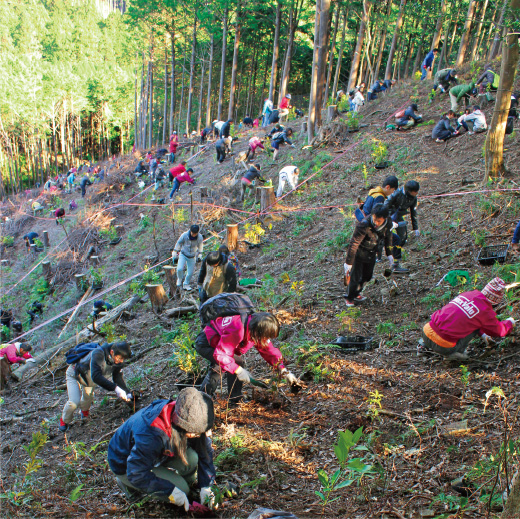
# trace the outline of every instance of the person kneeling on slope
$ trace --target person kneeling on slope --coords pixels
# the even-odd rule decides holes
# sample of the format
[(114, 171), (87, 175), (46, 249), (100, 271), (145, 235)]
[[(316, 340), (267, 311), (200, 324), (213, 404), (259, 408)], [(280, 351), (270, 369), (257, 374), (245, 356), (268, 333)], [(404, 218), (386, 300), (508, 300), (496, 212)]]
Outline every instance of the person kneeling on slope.
[[(241, 356), (254, 346), (264, 360), (274, 368), (278, 369), (291, 385), (299, 383), (297, 377), (285, 368), (281, 352), (272, 344), (271, 340), (279, 336), (280, 324), (275, 316), (266, 312), (258, 312), (243, 316), (239, 314), (218, 317), (211, 321), (196, 338), (195, 348), (200, 355), (211, 362), (209, 371), (201, 385), (201, 390), (213, 395), (221, 380), (222, 374), (226, 372), (229, 406), (236, 406), (242, 398), (242, 384), (251, 382), (251, 375), (243, 366), (244, 362)], [(231, 298), (244, 298), (251, 302), (245, 296), (224, 293), (207, 300), (201, 308), (201, 312), (210, 305), (225, 306), (225, 300)]]
[(190, 486), (196, 482), (200, 493), (200, 502), (212, 508), (216, 508), (215, 497), (210, 487), (215, 483), (216, 472), (213, 462), (213, 450), (210, 435), (214, 422), (214, 411), (212, 399), (206, 394), (192, 387), (181, 390), (176, 400), (161, 399), (140, 410), (119, 427), (109, 443), (107, 457), (109, 467), (116, 476), (116, 483), (128, 499), (132, 498), (135, 491), (149, 495), (158, 500), (172, 503), (188, 512), (190, 505), (188, 497)]
[[(124, 362), (132, 357), (130, 346), (127, 342), (111, 343), (106, 343), (101, 346), (97, 343), (81, 344), (69, 351), (74, 355), (74, 350), (82, 348), (85, 355), (69, 366), (66, 372), (66, 381), (69, 401), (65, 404), (59, 426), (59, 431), (66, 432), (73, 418), (74, 411), (80, 406), (82, 419), (89, 417), (89, 410), (92, 404), (94, 388), (97, 385), (108, 391), (114, 391), (118, 397), (125, 401), (129, 401), (128, 389), (125, 383), (122, 372)], [(112, 381), (108, 380), (108, 376), (112, 376)]]
[(451, 126), (451, 121), (455, 119), (455, 113), (451, 110), (449, 110), (446, 115), (441, 118), (432, 131), (432, 137), (437, 143), (441, 143), (446, 141), (452, 137), (457, 135), (460, 133)]
[(392, 231), (394, 224), (390, 218), (388, 209), (382, 204), (377, 204), (372, 210), (371, 214), (356, 225), (348, 250), (344, 266), (345, 278), (348, 288), (344, 299), (348, 308), (367, 299), (361, 293), (365, 284), (372, 279), (377, 253), (381, 243), (384, 243), (385, 251), (392, 269), (394, 261), (392, 254)]
[(228, 261), (228, 256), (222, 252), (219, 247), (219, 250), (210, 252), (202, 262), (201, 268), (199, 273), (198, 284), (199, 299), (202, 305), (208, 299), (214, 296), (225, 292), (232, 293), (236, 291), (237, 283), (237, 274), (234, 265)]
[(506, 288), (504, 281), (497, 277), (487, 284), (481, 291), (477, 290), (461, 293), (441, 309), (433, 313), (429, 322), (423, 327), (422, 336), (425, 349), (438, 353), (447, 358), (457, 360), (467, 360), (465, 351), (472, 338), (480, 336), (487, 345), (491, 342), (491, 337), (504, 337), (510, 334), (516, 322), (512, 317), (500, 322), (493, 307), (499, 304), (503, 299)]

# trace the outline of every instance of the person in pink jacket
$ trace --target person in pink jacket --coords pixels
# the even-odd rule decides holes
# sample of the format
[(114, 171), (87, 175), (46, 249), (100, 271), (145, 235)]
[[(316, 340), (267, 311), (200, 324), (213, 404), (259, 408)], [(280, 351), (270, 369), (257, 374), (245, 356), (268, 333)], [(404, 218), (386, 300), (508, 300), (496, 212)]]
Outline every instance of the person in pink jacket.
[[(190, 172), (193, 173), (193, 168), (189, 168), (185, 171), (181, 172), (177, 174), (173, 181), (173, 185), (169, 196), (170, 202), (173, 198), (173, 196), (177, 190), (178, 191), (182, 183), (187, 182), (191, 184), (195, 184), (195, 180), (190, 176)], [(171, 171), (174, 169), (173, 167)]]
[(259, 138), (255, 136), (249, 140), (248, 145), (248, 152), (247, 150), (246, 160), (253, 160), (255, 155), (257, 147), (258, 148), (262, 148), (260, 149), (265, 150), (263, 142), (264, 141)]
[(33, 348), (29, 345), (18, 342), (10, 344), (5, 344), (0, 346), (0, 389), (4, 389), (7, 384), (9, 376), (11, 372), (11, 365), (16, 363), (20, 364), (24, 364), (28, 361), (34, 362), (32, 356), (29, 352)]
[(499, 321), (493, 306), (498, 305), (503, 299), (506, 287), (504, 281), (497, 277), (488, 283), (481, 291), (477, 290), (461, 293), (441, 309), (433, 313), (429, 322), (424, 326), (422, 334), (425, 348), (455, 360), (464, 360), (468, 357), (465, 353), (466, 348), (472, 339), (480, 335), (487, 345), (492, 337), (504, 337), (511, 333), (515, 323), (514, 318), (509, 318), (504, 321)]
[(210, 322), (198, 336), (195, 342), (195, 348), (200, 355), (210, 361), (211, 367), (201, 386), (201, 390), (213, 396), (220, 382), (223, 373), (225, 371), (228, 391), (229, 405), (234, 406), (238, 404), (242, 397), (242, 387), (244, 382), (249, 383), (251, 379), (250, 373), (243, 367), (244, 362), (241, 356), (254, 347), (268, 364), (280, 371), (291, 385), (298, 383), (298, 378), (284, 367), (282, 353), (270, 341), (278, 336), (280, 328), (280, 324), (275, 316), (266, 312), (257, 312), (247, 317), (245, 327), (240, 315), (220, 317)]

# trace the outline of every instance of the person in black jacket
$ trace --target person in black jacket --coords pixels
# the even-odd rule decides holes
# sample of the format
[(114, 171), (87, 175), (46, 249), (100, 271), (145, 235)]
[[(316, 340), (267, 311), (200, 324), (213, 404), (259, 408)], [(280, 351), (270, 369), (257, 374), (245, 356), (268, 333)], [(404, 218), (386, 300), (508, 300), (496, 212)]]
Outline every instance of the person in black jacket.
[(232, 140), (230, 136), (225, 138), (221, 138), (217, 140), (215, 144), (217, 156), (217, 163), (220, 164), (225, 160), (227, 153), (231, 153)]
[(384, 81), (380, 79), (375, 81), (371, 88), (368, 92), (367, 99), (367, 101), (369, 101), (377, 99), (377, 94), (383, 92), (384, 88)]
[(28, 250), (30, 250), (30, 247), (35, 241), (39, 236), (37, 232), (32, 231), (27, 234), (23, 236), (27, 249)]
[(210, 252), (203, 260), (198, 279), (198, 286), (199, 296), (201, 304), (213, 296), (223, 293), (231, 293), (236, 292), (237, 282), (236, 270), (232, 263), (228, 261), (228, 257), (219, 250)]
[(279, 152), (279, 148), (282, 144), (286, 143), (295, 149), (295, 145), (292, 143), (291, 138), (293, 134), (292, 128), (287, 128), (280, 132), (276, 133), (272, 136), (271, 143), (274, 152), (273, 155), (273, 160), (276, 160)]
[(392, 253), (392, 234), (393, 224), (390, 218), (388, 209), (382, 204), (378, 204), (372, 209), (372, 213), (356, 225), (353, 235), (348, 248), (344, 268), (348, 286), (345, 301), (348, 308), (367, 299), (361, 293), (365, 283), (371, 280), (376, 260), (377, 253), (381, 243), (384, 243), (385, 251), (390, 263), (390, 267), (393, 267), (394, 259)]
[(224, 124), (221, 129), (220, 132), (220, 138), (229, 138), (231, 129), (232, 119), (228, 119)]
[(397, 225), (396, 231), (400, 241), (400, 245), (394, 247), (393, 255), (395, 259), (393, 267), (394, 272), (400, 274), (405, 274), (409, 272), (408, 269), (403, 268), (398, 264), (402, 256), (402, 247), (406, 244), (407, 238), (407, 223), (403, 218), (409, 211), (413, 230), (417, 238), (420, 234), (418, 223), (416, 210), (417, 204), (417, 197), (420, 187), (417, 181), (410, 180), (406, 182), (405, 186), (398, 189), (386, 200), (384, 205), (388, 208), (391, 218)]
[(87, 187), (88, 186), (92, 185), (92, 183), (87, 175), (84, 177), (83, 177), (80, 183), (81, 189), (82, 198), (85, 196)]
[(213, 125), (212, 126), (204, 128), (201, 132), (201, 136), (200, 143), (201, 145), (205, 144), (208, 137), (212, 134), (214, 130)]
[[(66, 372), (66, 380), (69, 399), (65, 405), (60, 419), (59, 430), (65, 433), (73, 419), (74, 412), (79, 405), (82, 419), (89, 417), (89, 410), (93, 401), (93, 392), (96, 385), (108, 391), (114, 391), (118, 397), (126, 401), (130, 401), (130, 396), (122, 374), (124, 362), (131, 357), (131, 349), (127, 342), (111, 343), (106, 343), (101, 346), (99, 344), (76, 364), (71, 364)], [(112, 382), (106, 377), (112, 377)]]
[(253, 123), (254, 122), (252, 118), (248, 115), (245, 115), (247, 116), (243, 119), (243, 123), (245, 127), (253, 128)]
[(265, 182), (266, 181), (261, 175), (259, 171), (261, 169), (260, 164), (251, 165), (249, 169), (244, 175), (241, 180), (241, 191), (240, 200), (242, 201), (244, 200), (247, 189), (251, 187), (253, 182), (257, 179), (261, 182)]
[(451, 121), (455, 119), (455, 113), (451, 110), (449, 110), (446, 115), (444, 115), (436, 125), (432, 131), (432, 137), (437, 143), (441, 143), (446, 141), (452, 137), (458, 135), (459, 132), (451, 126)]

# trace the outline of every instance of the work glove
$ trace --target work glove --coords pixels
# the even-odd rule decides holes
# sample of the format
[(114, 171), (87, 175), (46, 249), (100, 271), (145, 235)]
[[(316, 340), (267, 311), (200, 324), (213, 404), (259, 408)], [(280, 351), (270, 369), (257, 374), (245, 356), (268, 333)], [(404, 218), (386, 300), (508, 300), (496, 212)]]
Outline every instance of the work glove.
[(176, 487), (175, 487), (169, 497), (169, 501), (176, 506), (183, 507), (187, 513), (189, 510), (190, 504), (187, 495), (183, 491)]
[(398, 228), (399, 226), (397, 222), (392, 222), (392, 230), (394, 230)]
[(239, 366), (235, 372), (236, 377), (237, 375), (238, 380), (244, 383), (250, 383), (250, 373), (246, 370), (243, 368)]
[(123, 389), (116, 385), (115, 392), (118, 398), (121, 398), (122, 400), (129, 401), (129, 398), (127, 394)]
[(393, 255), (389, 255), (391, 256), (387, 256), (389, 263), (389, 267), (391, 268), (393, 267), (395, 262), (394, 259)]
[(200, 262), (202, 261), (202, 253), (199, 253), (197, 257), (197, 260), (195, 261)]
[(299, 379), (291, 372), (286, 369), (288, 368), (284, 368), (281, 372), (282, 374), (286, 379), (289, 383), (290, 385), (299, 384)]
[(348, 275), (352, 268), (352, 265), (347, 265), (349, 264), (344, 263), (344, 274), (347, 275)]
[(506, 319), (506, 321), (510, 321), (512, 324), (514, 328), (516, 324), (516, 323), (514, 319), (511, 317), (510, 317)]
[(495, 343), (495, 342), (493, 339), (493, 338), (486, 334), (482, 334), (481, 338), (483, 339), (487, 347), (488, 346), (489, 346)]
[(420, 230), (416, 230), (414, 231), (415, 237), (419, 237), (420, 235)]
[(177, 251), (173, 251), (172, 254), (172, 260), (176, 260), (178, 258), (179, 254), (179, 252)]
[(26, 359), (26, 362), (30, 362), (34, 363), (36, 362), (35, 359), (31, 358), (30, 359)]
[(215, 510), (218, 508), (218, 504), (215, 503), (215, 496), (213, 492), (210, 487), (204, 487), (200, 489), (200, 498), (201, 504), (205, 505), (210, 508), (210, 509)]

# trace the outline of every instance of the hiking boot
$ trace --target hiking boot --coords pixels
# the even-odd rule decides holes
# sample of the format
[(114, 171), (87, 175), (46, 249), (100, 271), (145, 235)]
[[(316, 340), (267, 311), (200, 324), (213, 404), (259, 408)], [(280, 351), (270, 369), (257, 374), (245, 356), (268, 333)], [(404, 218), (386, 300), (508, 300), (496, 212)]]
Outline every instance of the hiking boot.
[(473, 131), (468, 131), (468, 133), (467, 131), (468, 135), (474, 135), (475, 132)]
[(367, 299), (364, 295), (363, 297), (361, 294), (354, 298), (354, 303), (359, 303), (363, 302)]
[(116, 476), (116, 483), (121, 490), (124, 494), (127, 499), (131, 500), (134, 496), (133, 492), (130, 487), (129, 487), (121, 481), (119, 477)]
[(469, 356), (464, 352), (457, 352), (445, 357), (445, 360), (450, 361), (465, 361), (469, 359)]
[(187, 284), (188, 285), (183, 285), (183, 289), (186, 291), (191, 291), (192, 289), (191, 285)]
[(444, 141), (438, 138), (437, 138), (435, 142), (438, 143), (443, 143)]
[(350, 308), (350, 307), (354, 307), (355, 305), (355, 303), (351, 300), (350, 300), (347, 298), (345, 298), (345, 302), (346, 306)]
[(405, 274), (409, 274), (409, 269), (402, 267), (399, 263), (395, 263), (391, 271), (395, 274), (401, 274), (401, 275)]
[(64, 422), (62, 418), (60, 418), (60, 423), (58, 427), (58, 428), (61, 432), (65, 432), (68, 430), (69, 426), (69, 425)]
[(81, 421), (84, 422), (85, 422), (90, 419), (89, 414), (89, 410), (84, 411), (82, 410), (79, 411)]

